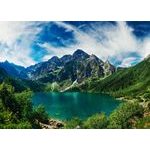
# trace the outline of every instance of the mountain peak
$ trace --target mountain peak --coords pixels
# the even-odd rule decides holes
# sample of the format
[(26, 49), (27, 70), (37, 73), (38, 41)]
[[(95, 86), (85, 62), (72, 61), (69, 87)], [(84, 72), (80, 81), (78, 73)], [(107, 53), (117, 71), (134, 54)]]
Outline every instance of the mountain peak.
[(53, 62), (57, 63), (61, 61), (60, 60), (57, 56), (52, 56), (54, 57), (50, 57), (52, 58), (47, 61), (52, 62)]
[(54, 61), (59, 59), (57, 56), (53, 56), (53, 58), (52, 56), (50, 60)]
[(80, 49), (78, 49), (73, 53), (73, 57), (76, 58), (88, 58), (89, 56), (87, 53)]
[(5, 60), (4, 63), (10, 64), (8, 60)]
[(85, 53), (82, 49), (78, 49), (72, 54), (75, 55), (73, 54), (78, 54)]

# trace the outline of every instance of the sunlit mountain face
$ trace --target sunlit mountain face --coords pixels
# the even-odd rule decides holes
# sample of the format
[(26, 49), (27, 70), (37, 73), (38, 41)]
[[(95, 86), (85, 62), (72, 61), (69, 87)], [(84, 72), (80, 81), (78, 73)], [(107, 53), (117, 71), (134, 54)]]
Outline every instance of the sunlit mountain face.
[(121, 67), (127, 67), (132, 66), (138, 63), (146, 57), (150, 52), (150, 22), (125, 22), (95, 21), (89, 21), (91, 22), (83, 21), (71, 21), (67, 22), (0, 22), (0, 62), (8, 61), (14, 64), (21, 66), (27, 67), (34, 64), (45, 61), (49, 60), (53, 56), (61, 57), (65, 55), (72, 55), (77, 49), (81, 49), (90, 55), (94, 54), (102, 60), (104, 61), (109, 60), (113, 65)]

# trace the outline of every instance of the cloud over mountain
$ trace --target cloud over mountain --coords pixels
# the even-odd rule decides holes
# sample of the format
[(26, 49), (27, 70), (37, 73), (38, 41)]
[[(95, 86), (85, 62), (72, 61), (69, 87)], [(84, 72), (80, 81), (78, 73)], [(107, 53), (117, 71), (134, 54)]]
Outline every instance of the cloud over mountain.
[[(129, 22), (0, 22), (0, 29), (1, 27), (0, 36), (0, 61), (8, 60), (9, 61), (20, 65), (27, 66), (41, 61), (50, 59), (53, 55), (62, 56), (65, 54), (72, 54), (75, 50), (79, 48), (85, 51), (90, 54), (95, 54), (104, 60), (108, 59), (114, 64), (121, 66), (125, 66), (122, 62), (129, 66), (134, 64), (138, 62), (145, 57), (150, 53), (149, 46), (150, 48), (150, 38), (148, 33), (143, 36), (136, 34), (140, 30), (146, 32), (150, 32), (147, 28), (136, 28), (141, 22), (134, 23), (134, 27), (132, 22), (128, 23)], [(147, 27), (150, 25), (145, 23)]]

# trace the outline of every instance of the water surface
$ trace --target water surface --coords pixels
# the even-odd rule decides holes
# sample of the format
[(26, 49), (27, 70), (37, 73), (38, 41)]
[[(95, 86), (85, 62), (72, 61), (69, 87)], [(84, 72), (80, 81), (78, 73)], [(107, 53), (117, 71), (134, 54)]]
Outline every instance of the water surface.
[(38, 92), (40, 93), (35, 93), (32, 99), (34, 105), (36, 106), (41, 104), (44, 105), (46, 110), (51, 117), (64, 120), (74, 118), (72, 117), (77, 117), (81, 119), (84, 119), (96, 113), (105, 112), (106, 115), (109, 115), (120, 103), (120, 101), (114, 100), (116, 99), (108, 95), (102, 94), (81, 93), (79, 92), (66, 92), (62, 93), (56, 92), (48, 92), (50, 93)]

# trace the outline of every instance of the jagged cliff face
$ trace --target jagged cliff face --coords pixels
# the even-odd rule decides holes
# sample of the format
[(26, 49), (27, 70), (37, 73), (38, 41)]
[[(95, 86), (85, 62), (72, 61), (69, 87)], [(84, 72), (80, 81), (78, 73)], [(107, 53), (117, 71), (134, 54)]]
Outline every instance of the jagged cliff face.
[(33, 79), (31, 80), (36, 80), (45, 76), (49, 74), (54, 72), (55, 70), (59, 69), (62, 65), (60, 59), (57, 57), (55, 56), (53, 57), (49, 60), (46, 62), (39, 63), (35, 65), (31, 66), (27, 68), (20, 73), (25, 74), (26, 74), (26, 78)]
[(26, 68), (24, 68), (8, 62), (0, 63), (0, 67), (1, 67), (6, 70), (6, 71), (10, 76), (17, 77), (23, 79), (33, 80), (37, 80), (43, 83), (52, 82), (61, 82), (67, 80), (71, 81), (73, 83), (74, 81), (81, 82), (85, 79), (93, 77), (98, 77), (103, 78), (115, 72), (115, 66), (111, 65), (109, 61), (104, 62), (96, 56), (92, 54), (92, 55), (86, 54), (83, 50), (79, 49), (72, 54), (74, 55), (64, 55), (63, 57), (59, 58), (55, 56), (48, 60), (49, 61), (39, 63)]
[(49, 60), (45, 62), (40, 63), (33, 66), (31, 66), (22, 71), (21, 74), (25, 74), (26, 78), (28, 78), (34, 80), (38, 80), (42, 82), (52, 82), (56, 81), (60, 82), (64, 80), (71, 80), (72, 82), (76, 80), (79, 82), (82, 82), (85, 78), (94, 77), (104, 77), (109, 75), (115, 72), (115, 67), (108, 62), (104, 62), (94, 55), (89, 55), (83, 51), (79, 49), (72, 54), (74, 55), (64, 55), (63, 57), (59, 58), (56, 56), (53, 57)]
[(112, 74), (116, 71), (116, 68), (107, 60), (104, 64), (104, 72), (105, 76), (108, 76)]

